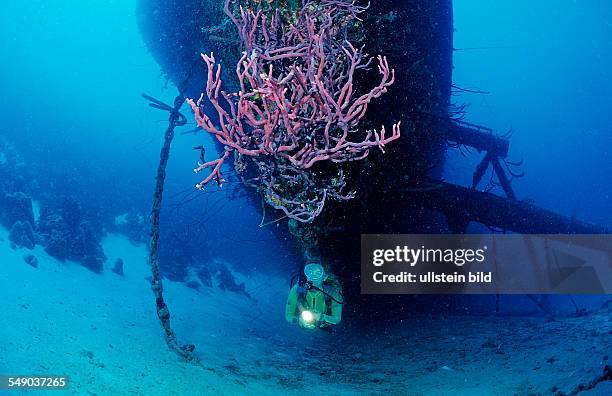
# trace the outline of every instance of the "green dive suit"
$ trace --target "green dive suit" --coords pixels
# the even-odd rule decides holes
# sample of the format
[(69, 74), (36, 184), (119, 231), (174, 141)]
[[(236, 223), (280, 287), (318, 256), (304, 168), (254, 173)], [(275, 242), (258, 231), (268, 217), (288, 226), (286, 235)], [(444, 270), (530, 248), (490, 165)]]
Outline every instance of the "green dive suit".
[[(286, 320), (291, 323), (298, 323), (301, 327), (312, 328), (316, 327), (323, 328), (337, 324), (341, 321), (342, 305), (342, 300), (341, 288), (338, 282), (328, 279), (323, 284), (322, 289), (325, 293), (314, 288), (310, 288), (296, 284), (291, 289), (288, 297), (286, 309)], [(314, 317), (314, 323), (306, 323), (300, 314), (304, 311), (309, 311), (313, 313)]]

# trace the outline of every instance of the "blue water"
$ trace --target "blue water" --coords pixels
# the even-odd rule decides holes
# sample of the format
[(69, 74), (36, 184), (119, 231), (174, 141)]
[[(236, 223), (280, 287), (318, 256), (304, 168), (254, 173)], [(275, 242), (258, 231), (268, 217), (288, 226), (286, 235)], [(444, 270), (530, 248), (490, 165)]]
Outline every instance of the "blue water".
[[(566, 296), (552, 297), (553, 310), (572, 313), (576, 302), (594, 316), (553, 323), (526, 298), (512, 298), (512, 315), (534, 315), (528, 318), (480, 319), (469, 312), (492, 312), (490, 297), (464, 299), (467, 313), (455, 324), (440, 316), (434, 302), (427, 309), (433, 317), (407, 326), (403, 316), (386, 328), (345, 322), (335, 338), (331, 335), (305, 335), (284, 322), (286, 283), (300, 263), (289, 236), (279, 237), (274, 225), (262, 228), (257, 202), (249, 199), (228, 168), (229, 182), (220, 190), (212, 186), (204, 193), (192, 187), (202, 179), (192, 172), (199, 155), (192, 147), (203, 145), (210, 154), (218, 150), (209, 135), (188, 133), (194, 126), (190, 110), (183, 108), (190, 124), (177, 129), (168, 169), (161, 226), (163, 259), (173, 263), (164, 270), (180, 333), (201, 342), (205, 359), (209, 341), (217, 359), (209, 363), (222, 380), (205, 377), (210, 394), (303, 394), (310, 380), (327, 377), (316, 391), (325, 394), (495, 394), (493, 382), (465, 385), (489, 365), (498, 371), (499, 394), (540, 394), (560, 383), (565, 391), (598, 376), (612, 351), (610, 311), (596, 311), (610, 296), (571, 299)], [(106, 278), (119, 251), (127, 257), (144, 257), (154, 177), (168, 114), (148, 107), (141, 92), (171, 104), (177, 91), (150, 54), (138, 30), (135, 0), (32, 0), (3, 4), (0, 16), (0, 135), (2, 151), (19, 153), (15, 183), (37, 202), (63, 202), (63, 196), (73, 196), (107, 250), (104, 275), (66, 275), (94, 286), (97, 276)], [(611, 1), (511, 1), (455, 0), (454, 82), (457, 86), (486, 93), (458, 93), (452, 101), (469, 104), (464, 120), (491, 128), (499, 135), (512, 131), (509, 160), (522, 160), (525, 177), (512, 181), (517, 197), (561, 214), (600, 225), (612, 225), (612, 21)], [(0, 374), (26, 374), (29, 368), (12, 366), (13, 343), (33, 343), (36, 335), (11, 331), (9, 327), (28, 329), (22, 314), (1, 321)], [(130, 308), (148, 300), (152, 306), (131, 312), (115, 306), (108, 312), (95, 303), (88, 307), (87, 320), (104, 314), (120, 325), (146, 310), (153, 323), (153, 297), (142, 281), (142, 298), (125, 291)], [(213, 280), (228, 267), (243, 291), (204, 286), (196, 292), (184, 286), (203, 262), (212, 262)], [(480, 155), (462, 156), (457, 150), (449, 150), (443, 178), (450, 182), (468, 186)], [(15, 287), (1, 303), (15, 305), (14, 300), (46, 301), (44, 282), (6, 270), (5, 284), (24, 282), (24, 293)], [(97, 394), (166, 394), (172, 381), (150, 389), (136, 389), (127, 384), (112, 387), (99, 364), (91, 383)], [(142, 365), (173, 367), (188, 377), (177, 381), (198, 381), (199, 372), (173, 355), (151, 357), (142, 351)], [(46, 362), (77, 354), (65, 342), (39, 358)], [(29, 252), (10, 248), (4, 232), (1, 241), (8, 255), (0, 260), (21, 263), (20, 256)], [(146, 349), (165, 350), (163, 339), (155, 322)], [(133, 251), (113, 239), (109, 243), (106, 234), (126, 234), (140, 250)], [(128, 233), (117, 220), (127, 213), (142, 218)], [(86, 394), (88, 377), (76, 368), (72, 374), (81, 386), (71, 394)], [(558, 338), (546, 344), (541, 332), (567, 335), (573, 330), (581, 341)], [(129, 365), (129, 356), (109, 356), (106, 366)], [(566, 368), (561, 379), (548, 359), (562, 360)], [(47, 315), (48, 322), (67, 322), (60, 310)], [(447, 360), (441, 357), (453, 339), (466, 348), (452, 348)], [(591, 348), (592, 358), (582, 368), (579, 357)], [(406, 341), (395, 355), (392, 348), (398, 338)], [(79, 367), (68, 358), (57, 368)], [(398, 356), (405, 358), (402, 372), (396, 369)], [(220, 323), (206, 321), (207, 308)], [(54, 371), (45, 364), (30, 372)], [(297, 361), (305, 366), (303, 373), (291, 366)], [(232, 308), (224, 308), (223, 293)], [(85, 360), (101, 363), (85, 353)], [(192, 321), (207, 327), (203, 332)], [(94, 298), (83, 291), (85, 301)], [(252, 309), (267, 319), (262, 322)], [(46, 258), (41, 248), (35, 254)], [(566, 350), (573, 341), (576, 350)], [(192, 317), (189, 308), (197, 306)]]

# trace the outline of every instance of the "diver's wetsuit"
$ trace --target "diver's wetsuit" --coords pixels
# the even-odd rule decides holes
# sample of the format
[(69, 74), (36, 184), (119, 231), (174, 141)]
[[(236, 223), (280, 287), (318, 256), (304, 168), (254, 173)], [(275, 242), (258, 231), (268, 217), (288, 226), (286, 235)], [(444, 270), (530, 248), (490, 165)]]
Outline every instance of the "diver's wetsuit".
[(322, 315), (318, 322), (317, 326), (321, 328), (337, 324), (341, 321), (342, 306), (339, 302), (343, 301), (340, 289), (340, 285), (336, 282), (325, 281), (323, 285), (323, 290), (331, 296), (332, 298), (326, 296), (322, 291), (312, 288), (308, 290), (302, 290), (300, 285), (294, 285), (290, 291), (287, 302), (286, 311), (286, 320), (291, 323), (297, 322), (300, 323), (300, 316), (302, 311), (308, 310), (314, 313)]

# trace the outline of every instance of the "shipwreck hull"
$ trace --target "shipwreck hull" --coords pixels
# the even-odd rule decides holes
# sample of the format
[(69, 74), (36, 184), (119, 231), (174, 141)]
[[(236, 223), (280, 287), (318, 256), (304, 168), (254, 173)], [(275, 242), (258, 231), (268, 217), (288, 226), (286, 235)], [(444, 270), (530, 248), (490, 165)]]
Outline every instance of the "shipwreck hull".
[[(437, 175), (430, 170), (441, 163), (447, 144), (440, 127), (447, 119), (450, 102), (452, 78), (452, 0), (412, 0), (398, 2), (383, 1), (373, 2), (364, 17), (365, 43), (368, 54), (385, 54), (396, 72), (396, 82), (389, 92), (372, 105), (366, 121), (368, 127), (377, 128), (402, 120), (402, 138), (388, 147), (385, 155), (373, 151), (367, 161), (351, 168), (351, 186), (357, 189), (358, 195), (354, 200), (340, 203), (328, 202), (322, 216), (312, 225), (300, 226), (297, 234), (308, 234), (308, 241), (298, 237), (298, 248), (313, 249), (335, 268), (349, 276), (354, 275), (360, 236), (362, 232), (411, 232), (427, 230), (438, 233), (445, 225), (438, 222), (432, 227), (432, 212), (416, 208), (401, 197), (399, 187), (410, 181)], [(227, 42), (215, 32), (214, 26), (223, 21), (222, 0), (217, 0), (217, 8), (199, 0), (141, 0), (138, 6), (139, 21), (143, 37), (153, 55), (171, 81), (180, 87), (189, 75), (186, 96), (198, 97), (206, 77), (198, 53), (213, 51), (218, 54), (224, 54), (223, 61), (232, 64), (237, 54), (236, 43)], [(224, 81), (232, 81), (231, 75)], [(443, 168), (437, 166), (435, 172)]]
[[(389, 146), (385, 155), (373, 151), (367, 161), (366, 178), (360, 178), (364, 171), (363, 163), (354, 167), (352, 178), (359, 195), (352, 203), (338, 205), (330, 204), (321, 223), (335, 222), (349, 226), (344, 222), (349, 218), (358, 220), (350, 226), (358, 233), (364, 229), (407, 231), (413, 228), (405, 219), (402, 209), (406, 204), (395, 200), (394, 191), (409, 180), (419, 179), (430, 172), (434, 165), (440, 165), (447, 143), (440, 129), (447, 117), (450, 103), (452, 77), (452, 0), (412, 0), (398, 2), (385, 1), (372, 3), (364, 16), (365, 44), (368, 53), (386, 55), (396, 74), (396, 81), (387, 94), (371, 105), (366, 121), (367, 127), (378, 128), (402, 120), (402, 139)], [(187, 81), (186, 97), (199, 97), (206, 77), (199, 53), (210, 52), (221, 54), (223, 64), (234, 64), (237, 56), (236, 43), (225, 41), (214, 28), (223, 20), (222, 0), (211, 2), (196, 0), (141, 0), (138, 5), (139, 22), (144, 41), (170, 81), (181, 87)], [(223, 80), (229, 83), (236, 78), (232, 75)], [(367, 80), (364, 85), (372, 85)]]
[[(605, 228), (581, 223), (516, 201), (510, 187), (506, 192), (509, 198), (492, 196), (473, 189), (439, 183), (449, 141), (474, 147), (480, 152), (488, 152), (495, 161), (507, 153), (508, 141), (480, 131), (455, 124), (453, 107), (451, 102), (453, 43), (453, 23), (452, 0), (373, 1), (362, 20), (367, 53), (385, 55), (395, 70), (396, 82), (379, 100), (370, 105), (363, 127), (376, 128), (402, 121), (402, 138), (387, 146), (385, 155), (373, 149), (368, 159), (347, 165), (349, 185), (358, 191), (355, 200), (327, 203), (322, 215), (314, 223), (305, 225), (287, 222), (276, 229), (282, 239), (291, 241), (304, 257), (314, 255), (330, 266), (342, 280), (346, 297), (351, 303), (346, 309), (347, 313), (361, 316), (376, 313), (382, 303), (396, 303), (390, 316), (398, 317), (398, 313), (437, 310), (453, 311), (467, 300), (457, 297), (409, 296), (370, 296), (362, 298), (359, 291), (360, 235), (366, 233), (463, 233), (471, 221), (512, 231), (528, 233), (604, 232)], [(185, 96), (198, 97), (206, 77), (199, 53), (212, 51), (221, 55), (223, 64), (234, 64), (238, 56), (237, 44), (222, 35), (217, 27), (223, 19), (222, 0), (213, 2), (197, 0), (140, 0), (138, 7), (140, 26), (144, 40), (169, 79), (177, 85), (185, 88)], [(260, 200), (253, 189), (244, 187), (253, 199), (254, 207), (259, 208)], [(438, 185), (432, 190), (420, 188), (424, 183)], [(543, 219), (547, 224), (528, 221), (534, 218)], [(510, 221), (514, 218), (527, 219), (522, 222)], [(225, 81), (230, 82), (234, 76), (226, 76)], [(361, 83), (370, 86), (366, 78)]]

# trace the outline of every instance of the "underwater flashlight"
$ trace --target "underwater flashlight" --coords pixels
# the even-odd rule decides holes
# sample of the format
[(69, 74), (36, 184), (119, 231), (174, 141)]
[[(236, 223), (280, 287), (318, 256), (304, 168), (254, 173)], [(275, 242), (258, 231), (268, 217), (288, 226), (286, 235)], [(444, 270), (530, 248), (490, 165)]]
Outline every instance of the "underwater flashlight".
[(311, 311), (305, 310), (303, 312), (302, 310), (301, 316), (302, 320), (306, 323), (308, 323), (310, 324), (314, 322), (314, 315)]

